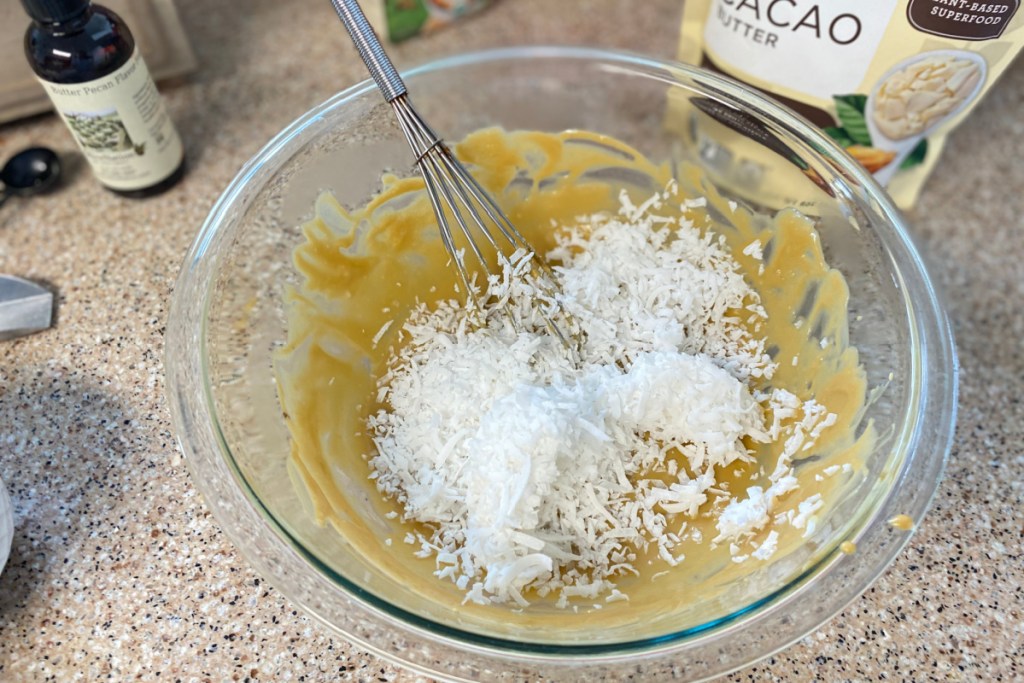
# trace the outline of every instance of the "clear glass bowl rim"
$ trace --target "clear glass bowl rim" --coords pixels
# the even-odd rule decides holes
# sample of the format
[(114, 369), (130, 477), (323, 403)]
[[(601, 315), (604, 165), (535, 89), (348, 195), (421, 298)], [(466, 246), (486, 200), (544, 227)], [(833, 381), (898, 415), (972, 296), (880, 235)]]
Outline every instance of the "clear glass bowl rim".
[[(251, 542), (299, 560), (315, 573), (316, 558), (288, 535), (248, 487), (217, 424), (211, 388), (207, 382), (206, 319), (208, 296), (220, 262), (221, 228), (233, 205), (246, 202), (248, 184), (315, 120), (376, 88), (366, 79), (306, 112), (278, 134), (245, 164), (214, 205), (185, 257), (172, 297), (165, 348), (168, 394), (176, 437), (197, 488), (234, 545), (279, 590), (338, 633), (381, 656), (427, 674), (446, 676), (444, 671), (424, 666), (416, 657), (400, 656), (335, 622), (283, 576)], [(910, 477), (934, 483), (899, 499), (898, 510), (920, 520), (935, 495), (952, 443), (957, 406), (958, 366), (950, 324), (901, 215), (872, 176), (815, 126), (771, 100), (734, 81), (688, 65), (615, 50), (551, 46), (489, 49), (437, 60), (403, 73), (404, 78), (493, 62), (556, 59), (597, 62), (664, 72), (668, 83), (698, 88), (753, 111), (794, 137), (809, 142), (856, 192), (860, 191), (892, 229), (883, 242), (901, 268), (898, 274), (920, 352), (914, 367), (917, 402), (914, 428), (895, 443), (909, 452), (888, 493), (862, 528), (875, 527), (894, 509), (893, 500)], [(335, 577), (334, 589), (367, 619), (454, 652), (474, 653), (487, 661), (533, 662), (539, 674), (551, 663), (598, 667), (620, 661), (666, 657), (714, 644), (739, 629), (756, 628), (828, 572), (838, 562), (855, 560), (836, 551), (777, 591), (726, 618), (665, 637), (609, 646), (538, 646), (484, 637), (423, 619), (370, 596), (324, 566), (319, 568)], [(770, 647), (714, 672), (723, 673), (780, 650), (831, 618), (870, 586), (902, 550), (912, 534), (907, 533), (886, 544), (886, 551), (863, 581), (839, 587), (823, 616), (812, 623), (795, 622), (770, 636)], [(239, 514), (258, 525), (243, 530)], [(938, 422), (925, 429), (925, 416)]]

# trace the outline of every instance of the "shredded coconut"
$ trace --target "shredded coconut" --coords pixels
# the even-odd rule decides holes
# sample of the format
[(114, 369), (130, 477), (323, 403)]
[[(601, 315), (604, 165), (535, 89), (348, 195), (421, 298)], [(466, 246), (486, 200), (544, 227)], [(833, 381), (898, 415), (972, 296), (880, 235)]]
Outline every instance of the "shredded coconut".
[(754, 240), (743, 249), (742, 253), (758, 261), (763, 261), (763, 248), (760, 240)]
[[(628, 599), (614, 587), (614, 578), (636, 572), (637, 551), (650, 548), (671, 567), (683, 562), (682, 543), (702, 541), (700, 532), (685, 522), (707, 511), (709, 500), (720, 510), (714, 543), (730, 542), (734, 561), (741, 561), (740, 547), (771, 522), (782, 497), (798, 487), (789, 462), (836, 419), (821, 406), (779, 389), (764, 395), (752, 393), (748, 381), (772, 376), (775, 368), (757, 331), (766, 314), (720, 237), (696, 229), (688, 220), (656, 213), (675, 190), (671, 188), (636, 206), (623, 194), (619, 216), (594, 215), (559, 230), (557, 245), (547, 258), (555, 263), (563, 305), (579, 326), (582, 340), (576, 363), (546, 331), (537, 307), (551, 306), (527, 278), (529, 255), (519, 253), (486, 285), (484, 317), (473, 326), (463, 304), (446, 300), (431, 308), (421, 304), (402, 327), (403, 344), (379, 383), (378, 400), (388, 407), (368, 419), (377, 451), (370, 461), (379, 490), (403, 504), (403, 519), (421, 522), (430, 533), (405, 535), (419, 557), (435, 557), (437, 577), (453, 581), (473, 603), (508, 602), (527, 607), (526, 591), (555, 595), (563, 608), (573, 599)], [(754, 460), (745, 443), (785, 442), (767, 489), (752, 485), (741, 499), (728, 496), (715, 474), (735, 462)], [(773, 529), (751, 554), (765, 560), (775, 551), (778, 535)], [(814, 510), (802, 506), (791, 524), (806, 523)], [(735, 311), (746, 311), (755, 321), (744, 326)], [(704, 206), (701, 198), (684, 202), (682, 209)]]
[(372, 339), (372, 343), (375, 347), (391, 327), (394, 321), (390, 320), (385, 323), (382, 326), (374, 336)]
[(752, 554), (755, 559), (766, 560), (770, 558), (777, 550), (779, 534), (776, 530), (771, 530), (765, 539)]

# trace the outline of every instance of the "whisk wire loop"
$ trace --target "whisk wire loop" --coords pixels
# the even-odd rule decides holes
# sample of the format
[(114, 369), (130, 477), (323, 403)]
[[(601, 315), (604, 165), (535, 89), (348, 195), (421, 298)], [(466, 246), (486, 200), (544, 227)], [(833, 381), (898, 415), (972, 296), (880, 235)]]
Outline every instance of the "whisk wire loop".
[[(419, 115), (409, 100), (405, 85), (388, 57), (356, 0), (331, 0), (368, 70), (394, 112), (406, 139), (414, 153), (417, 167), (422, 174), (443, 244), (456, 269), (469, 301), (482, 311), (473, 279), (465, 263), (465, 249), (458, 248), (449, 215), (488, 278), (497, 276), (480, 245), (481, 237), (495, 252), (499, 270), (512, 267), (517, 277), (522, 277), (533, 286), (536, 295), (532, 297), (535, 312), (542, 317), (548, 330), (572, 352), (578, 333), (572, 320), (561, 306), (552, 270), (536, 253), (483, 187), (459, 161), (452, 152)], [(513, 326), (517, 327), (510, 311), (506, 309)]]

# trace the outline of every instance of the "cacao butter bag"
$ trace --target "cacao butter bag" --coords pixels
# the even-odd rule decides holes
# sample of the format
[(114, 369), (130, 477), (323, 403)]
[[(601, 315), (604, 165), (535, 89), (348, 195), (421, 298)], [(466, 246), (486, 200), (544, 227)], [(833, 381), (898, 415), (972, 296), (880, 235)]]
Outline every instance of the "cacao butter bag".
[(1024, 11), (1019, 12), (1021, 0), (1000, 0), (992, 3), (969, 0), (685, 0), (679, 55), (680, 60), (731, 76), (771, 95), (817, 125), (871, 171), (902, 208), (911, 208), (939, 156), (947, 134), (971, 112), (1024, 45)]

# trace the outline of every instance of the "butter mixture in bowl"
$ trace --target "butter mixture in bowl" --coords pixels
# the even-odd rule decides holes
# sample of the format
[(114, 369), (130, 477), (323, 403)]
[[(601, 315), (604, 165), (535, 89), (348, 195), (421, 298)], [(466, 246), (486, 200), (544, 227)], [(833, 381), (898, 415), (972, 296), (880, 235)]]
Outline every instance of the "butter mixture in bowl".
[(491, 303), (468, 315), (400, 131), (372, 85), (362, 84), (305, 115), (257, 155), (214, 207), (181, 272), (168, 329), (168, 378), (174, 422), (197, 486), (230, 537), (257, 570), (290, 599), (359, 645), (427, 674), (461, 680), (623, 676), (700, 678), (720, 673), (774, 651), (818, 626), (866, 588), (899, 550), (926, 508), (947, 453), (955, 401), (955, 361), (944, 317), (898, 214), (868, 175), (808, 125), (739, 86), (687, 67), (602, 51), (541, 48), (480, 53), (408, 73), (424, 115), (456, 140), (458, 154), (555, 271), (564, 305), (581, 327), (578, 355), (570, 355), (533, 320), (518, 278), (478, 281)]
[[(509, 603), (529, 615), (550, 606), (595, 611), (608, 623), (635, 619), (637, 610), (661, 610), (664, 590), (674, 590), (696, 615), (719, 582), (762, 571), (769, 559), (798, 550), (843, 485), (854, 481), (875, 436), (870, 426), (855, 436), (864, 408), (867, 385), (847, 336), (846, 281), (824, 262), (812, 223), (793, 210), (762, 222), (735, 203), (701, 193), (699, 170), (682, 168), (679, 179), (619, 141), (589, 133), (504, 132), (495, 128), (474, 133), (456, 148), (533, 244), (544, 245), (567, 309), (581, 328), (580, 358), (572, 358), (532, 315), (530, 286), (511, 276), (489, 283), (484, 325), (469, 326), (473, 312), (455, 288), (420, 180), (385, 178), (383, 192), (351, 214), (328, 195), (321, 197), (294, 258), (304, 281), (289, 294), (289, 342), (278, 355), (277, 378), (292, 440), (292, 462), (314, 502), (318, 519), (328, 521), (407, 584), (450, 582), (430, 589), (478, 605)], [(387, 534), (351, 534), (352, 521), (381, 511), (353, 508), (353, 478), (385, 495)], [(358, 427), (333, 419), (338, 413), (357, 415)], [(506, 625), (518, 621), (498, 610)]]

